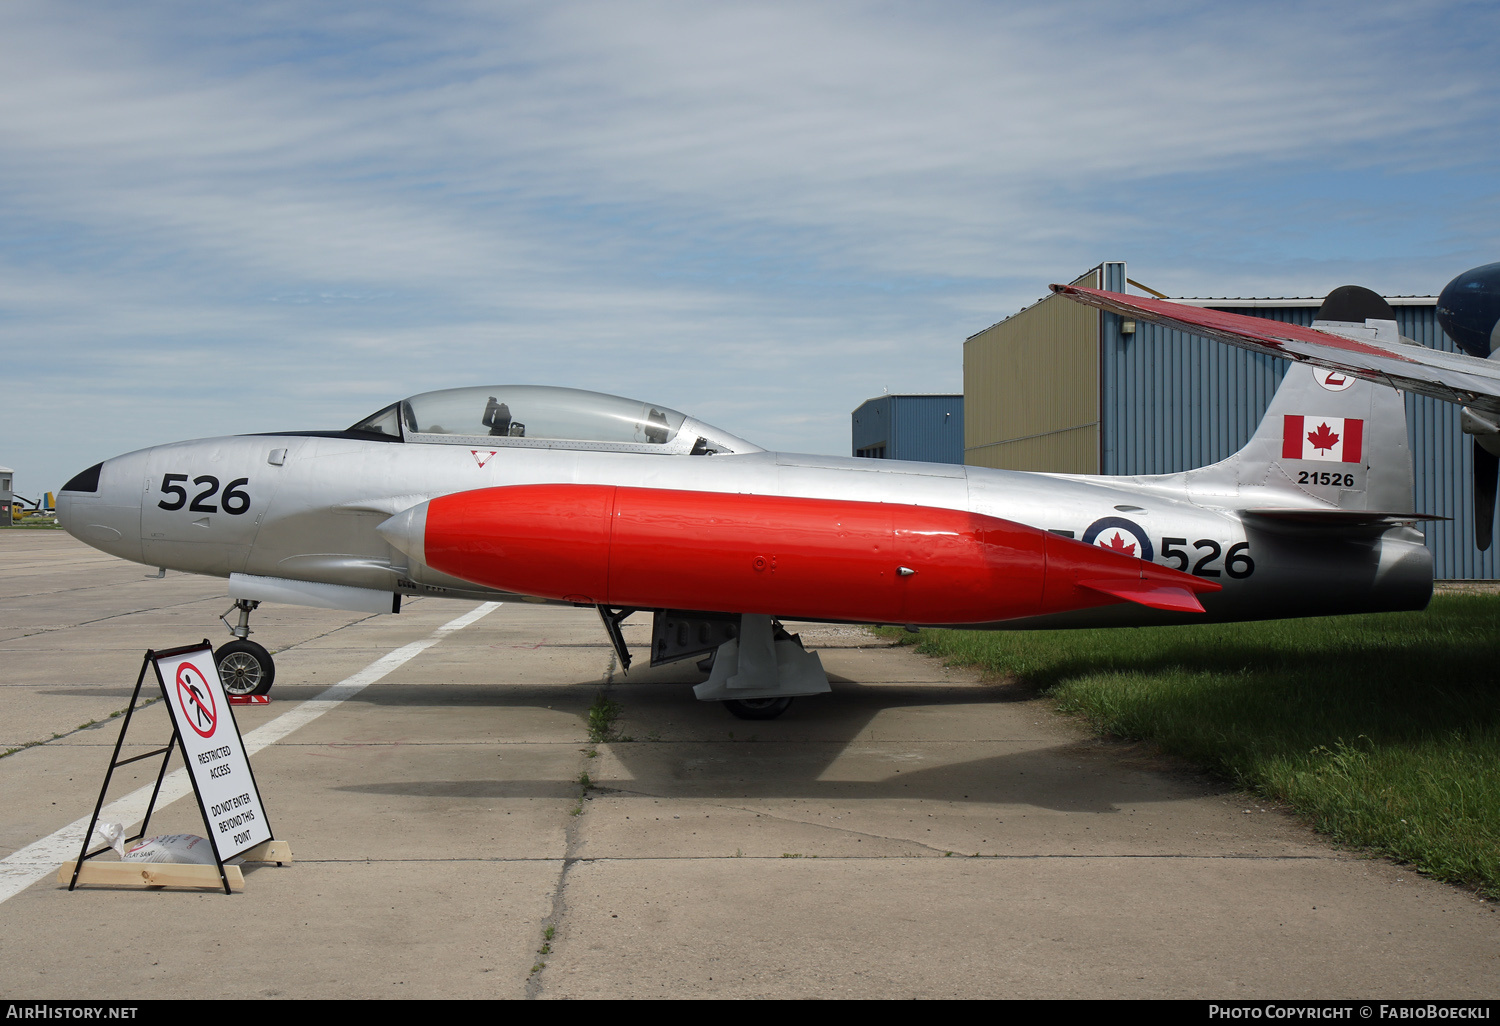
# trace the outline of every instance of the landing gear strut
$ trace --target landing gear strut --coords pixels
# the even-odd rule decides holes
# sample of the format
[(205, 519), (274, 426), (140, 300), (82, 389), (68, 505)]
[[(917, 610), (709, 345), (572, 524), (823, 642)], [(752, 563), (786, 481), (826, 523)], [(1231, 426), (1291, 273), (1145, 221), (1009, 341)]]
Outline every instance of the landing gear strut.
[[(719, 701), (733, 716), (748, 720), (772, 720), (787, 711), (794, 697), (825, 694), (832, 690), (817, 654), (806, 651), (798, 637), (790, 634), (769, 615), (724, 613), (666, 609), (653, 612), (651, 667), (702, 656), (697, 668), (710, 675), (708, 680), (694, 687), (695, 696), (701, 701)], [(620, 664), (628, 670), (630, 661), (619, 624), (638, 609), (597, 607)]]
[[(227, 693), (233, 696), (264, 695), (270, 690), (275, 678), (274, 660), (268, 650), (257, 643), (249, 641), (249, 614), (259, 606), (259, 601), (240, 599), (220, 617), (236, 639), (221, 646), (214, 655), (220, 678)], [(239, 610), (238, 624), (231, 625), (227, 619), (228, 612)]]
[(733, 716), (749, 720), (771, 720), (786, 712), (794, 697), (828, 693), (831, 689), (818, 655), (805, 651), (798, 637), (789, 634), (768, 615), (741, 615), (736, 637), (723, 643), (716, 649), (709, 680), (694, 687), (695, 696), (704, 701), (720, 701)]

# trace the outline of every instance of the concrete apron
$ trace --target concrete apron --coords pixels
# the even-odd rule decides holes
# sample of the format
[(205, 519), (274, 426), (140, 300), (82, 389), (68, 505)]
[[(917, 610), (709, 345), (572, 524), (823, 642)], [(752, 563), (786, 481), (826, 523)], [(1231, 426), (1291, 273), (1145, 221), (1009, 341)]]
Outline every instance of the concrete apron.
[[(831, 697), (799, 700), (781, 720), (751, 724), (691, 698), (692, 663), (620, 675), (593, 611), (507, 604), (442, 640), (253, 759), (275, 833), (292, 841), (296, 865), (249, 869), (243, 894), (97, 889), (69, 894), (49, 877), (0, 904), (0, 990), (11, 997), (487, 997), (836, 996), (1093, 997), (1496, 996), (1500, 927), (1488, 904), (1390, 865), (1336, 853), (1289, 818), (1199, 778), (1087, 739), (1044, 706), (846, 628), (807, 628), (835, 684)], [(65, 735), (0, 760), (0, 855), (7, 855), (89, 812), (119, 721), (77, 731), (77, 724), (120, 707), (146, 647), (222, 638), (222, 583), (174, 575), (147, 586), (63, 536), (0, 564), (0, 580), (15, 591), (25, 562), (26, 604), (0, 598), (0, 658), (8, 668), (1, 719), (21, 741)], [(259, 641), (280, 652), (272, 706), (238, 710), (247, 733), (399, 647), (426, 638), (472, 606), (425, 599), (394, 618), (269, 607), (253, 621)], [(590, 743), (587, 710), (602, 688), (621, 709), (615, 742)], [(159, 811), (151, 833), (204, 832), (190, 797)], [(160, 743), (164, 717), (142, 718), (138, 744)], [(627, 639), (644, 661), (647, 622), (627, 624)]]

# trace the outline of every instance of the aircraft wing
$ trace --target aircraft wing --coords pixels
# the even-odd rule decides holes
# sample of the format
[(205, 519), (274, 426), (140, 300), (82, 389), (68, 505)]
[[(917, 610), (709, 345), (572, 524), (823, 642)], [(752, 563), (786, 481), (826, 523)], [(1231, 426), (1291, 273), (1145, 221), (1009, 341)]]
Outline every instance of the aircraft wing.
[(1455, 353), (1442, 352), (1419, 345), (1355, 339), (1325, 330), (1077, 286), (1052, 284), (1052, 291), (1084, 304), (1124, 316), (1210, 338), (1256, 352), (1338, 370), (1363, 379), (1500, 415), (1500, 363)]

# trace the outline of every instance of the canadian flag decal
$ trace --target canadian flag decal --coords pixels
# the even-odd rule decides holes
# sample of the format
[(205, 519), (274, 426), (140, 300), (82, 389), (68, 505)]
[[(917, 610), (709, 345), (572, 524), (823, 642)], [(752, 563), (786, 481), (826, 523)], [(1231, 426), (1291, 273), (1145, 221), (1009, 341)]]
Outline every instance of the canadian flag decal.
[(1363, 419), (1299, 415), (1285, 415), (1284, 420), (1282, 459), (1290, 459), (1353, 463), (1360, 463), (1362, 456)]

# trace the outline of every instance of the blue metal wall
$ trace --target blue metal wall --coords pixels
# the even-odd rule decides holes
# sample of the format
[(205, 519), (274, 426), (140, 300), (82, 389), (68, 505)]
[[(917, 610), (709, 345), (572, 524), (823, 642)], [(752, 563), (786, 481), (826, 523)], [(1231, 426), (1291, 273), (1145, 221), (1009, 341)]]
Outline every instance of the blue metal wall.
[(1231, 455), (1246, 443), (1260, 421), (1285, 372), (1286, 362), (1140, 321), (1134, 335), (1120, 335), (1118, 317), (1107, 314), (1102, 339), (1101, 473), (1110, 474), (1150, 474), (1175, 472), (1211, 464)]
[[(1101, 314), (1101, 472), (1105, 474), (1149, 474), (1177, 472), (1213, 463), (1231, 455), (1249, 441), (1285, 372), (1287, 361), (1255, 354), (1206, 339), (1139, 322), (1133, 335), (1122, 334), (1118, 315)], [(1453, 518), (1424, 526), (1438, 579), (1494, 579), (1500, 576), (1496, 547), (1482, 554), (1473, 545), (1471, 440), (1460, 432), (1458, 406), (1407, 394), (1407, 420), (1416, 473), (1414, 510)], [(1437, 324), (1434, 306), (1396, 306), (1402, 334), (1434, 349), (1457, 351)], [(1309, 325), (1317, 312), (1313, 307), (1225, 308), (1229, 312)], [(1105, 264), (1106, 289), (1124, 291), (1124, 264)]]
[(887, 458), (958, 464), (963, 463), (963, 397), (959, 395), (887, 395), (868, 400), (853, 412), (851, 453), (858, 456), (859, 450), (885, 444)]
[(851, 413), (851, 455), (858, 456), (863, 450), (884, 446), (888, 458), (891, 447), (891, 429), (894, 419), (891, 396), (887, 395), (867, 400)]

